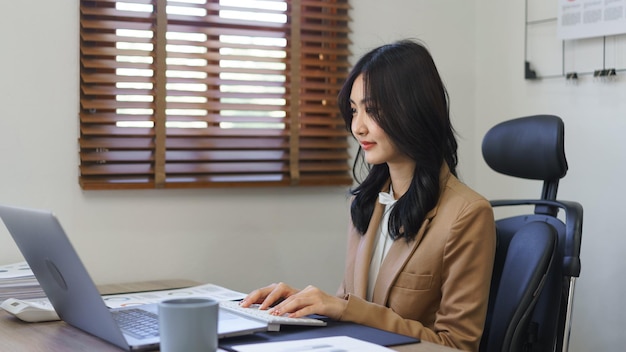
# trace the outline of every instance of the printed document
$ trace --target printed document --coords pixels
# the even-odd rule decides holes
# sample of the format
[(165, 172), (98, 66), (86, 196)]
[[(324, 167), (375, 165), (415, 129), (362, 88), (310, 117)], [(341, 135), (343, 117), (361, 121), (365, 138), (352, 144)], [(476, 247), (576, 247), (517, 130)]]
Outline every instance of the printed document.
[(275, 342), (231, 346), (235, 351), (242, 352), (361, 352), (365, 351), (372, 352), (383, 352), (394, 351), (388, 348), (368, 342), (345, 336), (335, 336), (331, 337), (298, 340)]
[(103, 295), (104, 303), (110, 308), (115, 308), (155, 303), (157, 303), (163, 300), (173, 298), (209, 298), (217, 301), (240, 300), (246, 297), (246, 294), (228, 289), (214, 284), (204, 284), (187, 288), (166, 290), (152, 291), (123, 294)]

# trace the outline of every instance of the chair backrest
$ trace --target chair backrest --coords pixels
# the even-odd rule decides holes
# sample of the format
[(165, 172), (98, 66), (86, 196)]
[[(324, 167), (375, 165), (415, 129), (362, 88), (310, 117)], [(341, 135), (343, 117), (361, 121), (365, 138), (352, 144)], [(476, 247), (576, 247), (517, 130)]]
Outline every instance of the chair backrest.
[(494, 278), (492, 282), (490, 308), (492, 313), (488, 318), (486, 333), (486, 345), (489, 351), (508, 351), (512, 352), (520, 350), (515, 346), (524, 346), (526, 338), (527, 327), (531, 317), (530, 313), (536, 304), (539, 292), (543, 286), (548, 272), (553, 260), (557, 239), (556, 232), (551, 225), (540, 222), (531, 222), (514, 232), (502, 232), (498, 234), (498, 239), (495, 264)]
[[(566, 175), (568, 167), (564, 151), (564, 126), (560, 117), (549, 115), (536, 115), (506, 121), (495, 126), (485, 135), (482, 146), (484, 159), (490, 167), (496, 171), (510, 176), (543, 181), (543, 188), (540, 198), (517, 200), (491, 200), (493, 208), (503, 207), (534, 206), (534, 213), (513, 216), (496, 220), (498, 241), (487, 320), (481, 346), (482, 352), (519, 351), (556, 351), (567, 350), (574, 280), (580, 273), (580, 248), (582, 232), (582, 206), (576, 202), (556, 200), (559, 180)], [(554, 257), (547, 267), (544, 261), (533, 255), (518, 255), (523, 251), (532, 251), (532, 247), (549, 241), (544, 232), (556, 237)], [(533, 280), (518, 280), (516, 275), (533, 272)], [(560, 211), (566, 215), (564, 221), (557, 217)], [(512, 291), (521, 295), (511, 295)]]

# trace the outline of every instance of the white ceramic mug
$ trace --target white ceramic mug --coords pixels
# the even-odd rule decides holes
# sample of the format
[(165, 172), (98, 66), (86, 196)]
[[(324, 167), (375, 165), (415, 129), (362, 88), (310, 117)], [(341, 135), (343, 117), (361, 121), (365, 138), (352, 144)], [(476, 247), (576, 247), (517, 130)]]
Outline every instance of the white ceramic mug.
[(178, 298), (165, 300), (158, 304), (159, 315), (160, 347), (160, 352), (217, 352), (218, 340), (217, 332), (219, 303), (211, 299), (201, 298)]

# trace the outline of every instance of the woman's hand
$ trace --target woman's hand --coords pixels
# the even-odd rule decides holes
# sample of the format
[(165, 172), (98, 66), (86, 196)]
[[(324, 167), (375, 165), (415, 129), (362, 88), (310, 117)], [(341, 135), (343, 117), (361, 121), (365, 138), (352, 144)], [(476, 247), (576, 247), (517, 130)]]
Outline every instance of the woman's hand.
[(299, 290), (293, 288), (288, 285), (281, 282), (281, 283), (274, 284), (255, 290), (250, 293), (241, 301), (240, 305), (243, 307), (248, 307), (254, 304), (260, 304), (259, 309), (264, 310), (286, 298), (297, 293)]
[(312, 314), (317, 314), (326, 316), (332, 319), (338, 319), (342, 314), (347, 304), (347, 301), (335, 296), (327, 294), (318, 288), (313, 286), (309, 286), (300, 291), (289, 286), (283, 283), (278, 283), (251, 292), (241, 303), (244, 308), (256, 303), (260, 304), (259, 309), (266, 309), (277, 302), (280, 302), (270, 309), (270, 314), (277, 315), (286, 315), (296, 318)]

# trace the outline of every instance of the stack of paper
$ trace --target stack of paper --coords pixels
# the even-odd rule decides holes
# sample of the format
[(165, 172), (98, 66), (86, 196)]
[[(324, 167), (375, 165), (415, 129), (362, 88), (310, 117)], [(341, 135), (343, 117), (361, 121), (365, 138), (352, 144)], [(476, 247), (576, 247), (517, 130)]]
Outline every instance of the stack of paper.
[(196, 298), (194, 297), (209, 298), (218, 301), (240, 300), (246, 297), (245, 293), (235, 291), (213, 284), (205, 284), (186, 288), (154, 291), (105, 295), (102, 296), (105, 303), (109, 308), (116, 308), (146, 304), (157, 303), (165, 299), (178, 298)]
[(37, 299), (46, 297), (46, 296), (34, 275), (26, 262), (4, 265), (0, 266), (0, 302), (1, 302), (9, 298), (26, 299)]

